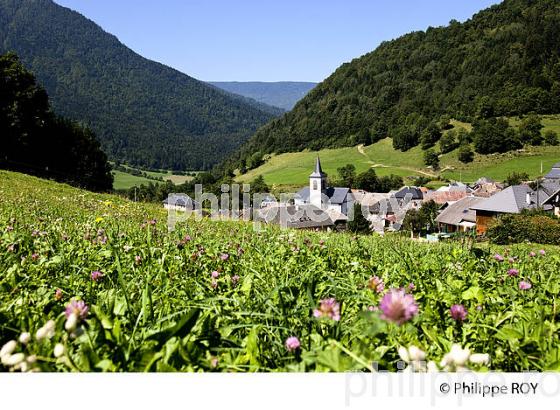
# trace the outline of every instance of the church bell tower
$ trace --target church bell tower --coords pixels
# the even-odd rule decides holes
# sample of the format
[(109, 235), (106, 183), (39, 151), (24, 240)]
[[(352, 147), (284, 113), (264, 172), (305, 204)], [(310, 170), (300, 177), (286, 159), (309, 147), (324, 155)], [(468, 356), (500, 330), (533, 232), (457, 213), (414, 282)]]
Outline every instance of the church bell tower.
[(323, 208), (322, 199), (322, 194), (326, 194), (326, 181), (327, 175), (322, 170), (320, 160), (317, 156), (314, 172), (310, 175), (309, 180), (309, 200), (310, 204), (315, 206), (319, 208)]

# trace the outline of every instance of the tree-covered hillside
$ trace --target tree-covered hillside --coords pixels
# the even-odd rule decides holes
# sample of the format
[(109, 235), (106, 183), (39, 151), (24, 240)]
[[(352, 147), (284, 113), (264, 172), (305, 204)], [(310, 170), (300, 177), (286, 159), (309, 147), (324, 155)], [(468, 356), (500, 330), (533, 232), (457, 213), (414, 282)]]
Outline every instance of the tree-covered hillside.
[(49, 0), (0, 0), (0, 52), (14, 51), (19, 54), (23, 63), (37, 75), (38, 80), (47, 90), (57, 113), (85, 124), (97, 133), (104, 149), (110, 158), (145, 167), (177, 169), (199, 169), (208, 168), (225, 157), (249, 137), (257, 128), (273, 118), (272, 114), (239, 97), (235, 97), (163, 65), (146, 59), (133, 52), (90, 20)]
[(233, 158), (226, 167), (259, 165), (262, 154), (300, 151), (307, 148), (315, 150), (330, 147), (350, 146), (362, 143), (369, 144), (388, 136), (392, 137), (394, 148), (405, 150), (419, 144), (423, 132), (431, 133), (447, 116), (474, 123), (477, 118), (520, 115), (531, 112), (543, 114), (560, 112), (560, 3), (556, 0), (506, 0), (500, 4), (480, 12), (464, 23), (453, 21), (447, 27), (429, 28), (424, 32), (414, 32), (392, 41), (384, 42), (374, 51), (343, 65), (299, 102), (292, 111), (262, 127), (243, 148), (238, 158)]
[(106, 155), (102, 152), (94, 134), (88, 129), (57, 116), (52, 112), (46, 92), (36, 82), (35, 76), (24, 68), (15, 54), (0, 55), (0, 169), (9, 169), (49, 178), (97, 191), (107, 191), (111, 189), (113, 181)]

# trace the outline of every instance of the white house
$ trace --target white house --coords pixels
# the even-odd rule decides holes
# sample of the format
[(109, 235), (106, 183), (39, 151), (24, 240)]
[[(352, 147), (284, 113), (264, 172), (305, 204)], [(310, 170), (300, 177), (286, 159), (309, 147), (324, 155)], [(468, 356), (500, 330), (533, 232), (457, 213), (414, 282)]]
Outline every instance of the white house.
[(302, 189), (295, 196), (294, 200), (295, 206), (312, 205), (327, 212), (335, 220), (346, 220), (349, 211), (353, 204), (353, 197), (350, 188), (332, 187), (327, 187), (327, 175), (322, 170), (319, 157), (317, 157), (314, 171), (309, 177), (309, 186)]

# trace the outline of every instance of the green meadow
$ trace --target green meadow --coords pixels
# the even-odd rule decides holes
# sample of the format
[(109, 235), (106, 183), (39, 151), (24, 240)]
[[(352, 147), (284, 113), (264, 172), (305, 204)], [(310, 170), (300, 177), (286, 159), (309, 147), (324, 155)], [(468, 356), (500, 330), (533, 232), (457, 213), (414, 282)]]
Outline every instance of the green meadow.
[[(440, 156), (440, 170), (435, 172), (423, 164), (423, 152), (419, 146), (405, 152), (393, 149), (391, 139), (387, 138), (365, 147), (360, 146), (336, 149), (330, 149), (273, 155), (261, 166), (237, 177), (238, 182), (249, 182), (262, 174), (267, 183), (274, 187), (306, 185), (316, 157), (320, 156), (324, 172), (335, 177), (338, 168), (349, 163), (354, 164), (358, 173), (374, 167), (378, 175), (396, 174), (403, 177), (420, 175), (444, 178), (466, 182), (473, 182), (483, 175), (500, 181), (505, 179), (512, 172), (526, 172), (532, 179), (547, 173), (553, 164), (560, 161), (560, 146), (527, 147), (522, 150), (510, 152), (505, 154), (477, 155), (472, 163), (464, 164), (457, 159), (457, 150)], [(544, 131), (553, 130), (560, 134), (560, 115), (543, 116)], [(471, 129), (471, 125), (454, 120), (450, 123), (456, 128)], [(516, 117), (509, 120), (515, 127), (520, 122)]]

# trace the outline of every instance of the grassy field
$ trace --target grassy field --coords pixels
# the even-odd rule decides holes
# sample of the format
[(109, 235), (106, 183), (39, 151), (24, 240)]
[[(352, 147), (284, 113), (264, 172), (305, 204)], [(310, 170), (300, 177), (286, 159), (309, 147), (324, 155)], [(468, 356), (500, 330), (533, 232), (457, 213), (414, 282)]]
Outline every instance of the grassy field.
[(146, 185), (151, 182), (154, 183), (159, 183), (159, 181), (149, 179), (144, 177), (131, 175), (131, 174), (120, 171), (111, 171), (114, 177), (113, 188), (118, 190), (123, 189), (128, 189), (132, 187), (141, 185), (142, 184)]
[[(134, 186), (145, 185), (151, 182), (154, 183), (159, 183), (159, 181), (139, 176), (132, 175), (128, 173), (120, 171), (113, 171), (114, 178), (113, 189), (128, 189)], [(182, 184), (192, 179), (192, 176), (176, 175), (169, 171), (153, 172), (155, 171), (142, 171), (151, 176), (156, 177), (162, 177), (164, 180), (168, 180), (177, 185)], [(126, 167), (132, 170), (134, 168)]]
[[(322, 150), (318, 152), (307, 151), (274, 155), (260, 167), (236, 178), (241, 182), (249, 182), (261, 174), (267, 183), (275, 187), (284, 186), (301, 186), (306, 184), (314, 165), (315, 158), (319, 155), (325, 172), (333, 177), (337, 175), (337, 168), (349, 163), (354, 164), (358, 173), (373, 167), (379, 175), (397, 174), (404, 177), (422, 175), (435, 177), (439, 175), (454, 180), (460, 180), (464, 182), (473, 182), (483, 175), (502, 181), (513, 171), (526, 172), (533, 178), (548, 172), (552, 164), (560, 161), (560, 147), (528, 147), (522, 151), (496, 155), (477, 155), (472, 163), (464, 164), (457, 160), (457, 150), (440, 157), (441, 171), (436, 173), (423, 165), (423, 152), (419, 146), (405, 152), (394, 150), (390, 137), (369, 146)], [(560, 115), (543, 117), (544, 132), (549, 129), (554, 130), (560, 135)], [(452, 120), (452, 125), (470, 130), (470, 124)], [(511, 119), (512, 126), (518, 124), (518, 119)]]
[[(345, 233), (283, 230), (275, 226), (254, 227), (250, 222), (190, 220), (169, 233), (164, 210), (158, 205), (131, 202), (118, 196), (96, 194), (49, 181), (0, 170), (0, 345), (2, 352), (0, 371), (161, 372), (369, 372), (375, 362), (380, 370), (395, 371), (405, 365), (401, 348), (422, 349), (432, 371), (491, 370), (503, 371), (560, 370), (560, 326), (555, 298), (560, 291), (560, 258), (558, 247), (524, 244), (505, 247), (463, 243), (420, 243), (397, 235), (356, 237)], [(456, 360), (458, 348), (465, 359)]]

